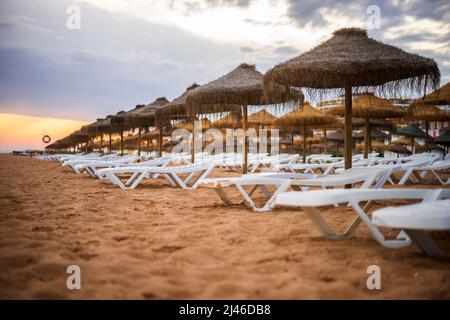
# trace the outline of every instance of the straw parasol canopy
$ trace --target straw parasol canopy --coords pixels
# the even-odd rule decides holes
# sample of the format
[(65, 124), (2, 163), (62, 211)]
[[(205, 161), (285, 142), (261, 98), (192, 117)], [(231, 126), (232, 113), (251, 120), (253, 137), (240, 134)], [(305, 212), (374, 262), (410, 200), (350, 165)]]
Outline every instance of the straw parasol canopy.
[(406, 127), (402, 128), (401, 128), (397, 130), (397, 134), (400, 135), (411, 138), (411, 149), (414, 150), (414, 145), (415, 141), (414, 138), (416, 138), (427, 139), (431, 141), (434, 139), (426, 133), (426, 132), (419, 128), (420, 127), (416, 124), (411, 124)]
[(137, 106), (135, 109), (126, 114), (125, 119), (127, 126), (134, 127), (155, 126), (156, 111), (162, 108), (170, 102), (164, 97), (160, 97), (152, 102), (146, 105)]
[(154, 101), (149, 104), (145, 105), (137, 105), (134, 109), (122, 114), (111, 117), (111, 123), (121, 128), (131, 129), (136, 127), (138, 128), (137, 143), (138, 154), (140, 155), (141, 149), (141, 143), (140, 143), (142, 131), (142, 127), (147, 126), (155, 126), (156, 120), (156, 111), (166, 105), (169, 101), (164, 97), (160, 97)]
[[(381, 131), (375, 129), (371, 129), (370, 134), (370, 138), (373, 139), (383, 140), (389, 137), (387, 134)], [(353, 135), (353, 138), (356, 140), (365, 140), (367, 135), (366, 132), (360, 132), (358, 133)], [(365, 142), (364, 145), (366, 145)], [(365, 147), (364, 150), (365, 152)]]
[(217, 120), (212, 123), (212, 126), (216, 128), (234, 128), (240, 126), (240, 117), (237, 112), (230, 112), (229, 114)]
[(96, 126), (103, 120), (101, 119), (97, 119), (96, 121), (84, 126), (82, 126), (80, 130), (85, 133), (89, 135), (90, 136), (95, 136), (96, 134)]
[(270, 113), (266, 110), (265, 109), (261, 109), (260, 111), (254, 113), (249, 116), (248, 117), (248, 125), (251, 126), (259, 126), (270, 125), (274, 124), (274, 123), (277, 118), (277, 117)]
[(402, 128), (400, 128), (397, 130), (397, 134), (400, 135), (408, 137), (420, 138), (424, 139), (428, 136), (431, 140), (432, 138), (432, 137), (428, 135), (422, 129), (421, 130), (417, 124), (411, 124), (406, 127)]
[[(391, 131), (395, 131), (396, 129), (396, 125), (393, 121), (384, 119), (369, 119), (370, 125), (371, 128), (375, 128), (387, 130)], [(352, 122), (352, 127), (355, 128), (361, 128), (365, 127), (365, 119), (357, 118), (359, 119), (354, 119)]]
[(405, 145), (406, 146), (410, 145), (410, 140), (409, 140), (406, 138), (402, 138), (398, 139), (391, 141), (391, 144)]
[[(380, 98), (369, 92), (365, 92), (357, 95), (353, 97), (352, 102), (352, 114), (353, 118), (359, 118), (363, 119), (367, 118), (372, 119), (380, 119), (401, 117), (405, 116), (406, 112), (399, 107), (392, 105), (388, 100)], [(337, 106), (329, 110), (328, 113), (342, 117), (345, 116), (345, 106), (342, 100)]]
[(403, 145), (395, 144), (389, 144), (386, 148), (386, 150), (399, 154), (402, 154), (407, 155), (412, 153), (411, 151), (404, 146)]
[(446, 147), (450, 147), (450, 128), (448, 127), (446, 128), (444, 128), (442, 133), (435, 139), (435, 143)]
[(309, 51), (276, 66), (267, 72), (264, 82), (267, 87), (271, 87), (275, 84), (305, 88), (312, 93), (316, 90), (324, 90), (340, 88), (345, 90), (345, 168), (351, 168), (351, 149), (352, 87), (373, 87), (381, 91), (395, 92), (404, 88), (424, 91), (430, 88), (435, 88), (439, 85), (440, 74), (436, 61), (414, 54), (408, 53), (400, 49), (369, 38), (366, 31), (358, 28), (344, 28), (334, 32), (331, 38)]
[[(189, 131), (192, 131), (192, 123), (185, 121), (181, 121), (181, 122), (174, 124), (173, 127), (175, 129), (185, 129)], [(197, 119), (196, 121), (201, 121), (202, 129), (202, 130), (206, 130), (212, 127), (212, 123), (209, 119), (205, 118), (201, 118), (200, 120)]]
[[(423, 120), (425, 123), (425, 132), (429, 133), (429, 121), (439, 121), (443, 122), (446, 121), (450, 121), (450, 112), (441, 109), (435, 106), (431, 105), (416, 104), (411, 107), (408, 111), (407, 119), (412, 120)], [(425, 149), (428, 150), (429, 145), (428, 134), (425, 138)]]
[(277, 87), (270, 99), (265, 96), (263, 90), (263, 75), (258, 71), (254, 65), (243, 63), (227, 74), (198, 88), (197, 90), (187, 97), (188, 107), (188, 111), (193, 114), (210, 113), (220, 113), (234, 110), (243, 105), (261, 105), (281, 103), (291, 100), (302, 100), (303, 96), (300, 92), (287, 89), (284, 87)]
[[(221, 113), (236, 110), (240, 110), (242, 105), (243, 129), (245, 133), (247, 129), (247, 105), (261, 105), (283, 103), (289, 100), (303, 100), (303, 96), (300, 91), (295, 91), (285, 87), (279, 87), (270, 95), (270, 99), (264, 94), (263, 85), (263, 75), (256, 69), (254, 65), (243, 63), (227, 74), (198, 88), (187, 97), (188, 113), (192, 114)], [(247, 143), (248, 139), (247, 135), (244, 135), (244, 156), (243, 173), (247, 173), (247, 155), (248, 147)]]
[(340, 142), (344, 142), (344, 133), (340, 130), (333, 132), (328, 135), (327, 138), (329, 141)]
[(336, 117), (322, 112), (313, 107), (306, 101), (303, 106), (296, 109), (277, 119), (276, 119), (275, 123), (279, 126), (303, 127), (303, 161), (306, 162), (306, 136), (305, 132), (307, 127), (325, 126), (325, 125), (334, 123), (337, 121)]
[[(352, 116), (355, 118), (360, 118), (364, 119), (364, 146), (365, 144), (364, 153), (364, 158), (367, 158), (371, 148), (371, 135), (370, 118), (378, 118), (382, 119), (389, 118), (403, 117), (406, 113), (400, 107), (396, 107), (386, 100), (376, 96), (372, 93), (367, 92), (355, 96), (352, 101)], [(338, 106), (329, 110), (329, 113), (340, 116), (345, 116), (345, 106), (342, 101)]]
[(187, 96), (191, 94), (195, 90), (201, 86), (195, 83), (187, 87), (184, 93), (167, 104), (164, 107), (157, 110), (156, 113), (157, 116), (166, 119), (186, 119)]
[(429, 94), (424, 96), (423, 98), (415, 100), (412, 105), (449, 105), (450, 103), (450, 82), (448, 82), (448, 83), (442, 86), (442, 87), (435, 91)]
[(415, 105), (410, 107), (408, 111), (407, 118), (411, 120), (415, 120), (436, 121), (444, 122), (446, 121), (450, 121), (450, 112), (446, 111), (434, 106)]

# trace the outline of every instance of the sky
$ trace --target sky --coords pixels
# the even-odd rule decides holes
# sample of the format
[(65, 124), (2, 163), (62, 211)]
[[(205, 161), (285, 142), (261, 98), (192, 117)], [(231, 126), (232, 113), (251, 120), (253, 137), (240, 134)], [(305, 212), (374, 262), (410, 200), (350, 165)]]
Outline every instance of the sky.
[[(435, 0), (335, 1), (287, 0), (69, 0), (1, 0), (0, 5), (0, 142), (0, 147), (39, 147), (41, 141), (34, 136), (19, 142), (4, 124), (6, 115), (26, 115), (31, 122), (40, 117), (51, 118), (59, 129), (66, 119), (84, 124), (121, 110), (128, 110), (139, 104), (148, 103), (161, 96), (172, 99), (180, 95), (186, 87), (195, 82), (202, 84), (217, 78), (243, 62), (252, 63), (263, 73), (275, 65), (310, 49), (327, 39), (337, 28), (353, 26), (367, 28), (371, 37), (421, 55), (435, 59), (442, 73), (442, 85), (450, 80), (450, 2)], [(379, 9), (380, 25), (369, 24)], [(79, 28), (69, 28), (72, 21), (80, 21)], [(60, 129), (55, 139), (71, 132)], [(74, 20), (74, 9), (79, 11), (79, 20)], [(42, 121), (47, 127), (49, 121)]]

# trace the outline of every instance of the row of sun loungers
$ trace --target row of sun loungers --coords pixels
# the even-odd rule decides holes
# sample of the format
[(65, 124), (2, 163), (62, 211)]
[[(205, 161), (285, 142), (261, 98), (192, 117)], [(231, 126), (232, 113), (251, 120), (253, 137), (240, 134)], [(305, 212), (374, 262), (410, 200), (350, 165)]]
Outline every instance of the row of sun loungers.
[[(450, 230), (450, 189), (381, 189), (387, 184), (404, 185), (409, 182), (423, 184), (436, 180), (443, 185), (450, 185), (450, 179), (443, 177), (442, 173), (448, 174), (450, 170), (450, 159), (441, 159), (438, 154), (427, 153), (401, 158), (384, 158), (371, 154), (366, 160), (360, 155), (353, 156), (353, 169), (344, 170), (344, 159), (325, 155), (310, 155), (304, 164), (297, 155), (282, 154), (274, 156), (266, 154), (257, 154), (249, 155), (248, 167), (249, 173), (239, 177), (207, 178), (214, 168), (229, 171), (242, 170), (243, 161), (241, 155), (231, 153), (216, 155), (197, 154), (195, 163), (190, 163), (190, 154), (179, 154), (159, 157), (155, 154), (140, 157), (133, 155), (120, 157), (116, 155), (101, 155), (94, 153), (79, 155), (55, 155), (38, 158), (45, 160), (59, 160), (63, 167), (70, 167), (74, 172), (110, 182), (122, 189), (135, 189), (146, 179), (165, 179), (170, 186), (185, 189), (195, 189), (199, 186), (213, 188), (226, 206), (242, 204), (256, 212), (266, 212), (281, 206), (300, 207), (312, 221), (325, 238), (332, 240), (345, 239), (352, 235), (358, 225), (363, 221), (377, 242), (388, 248), (400, 248), (415, 242), (426, 254), (437, 257), (446, 256), (428, 236), (427, 230)], [(351, 207), (356, 217), (343, 233), (336, 233), (326, 221), (320, 209), (327, 206), (344, 206)], [(370, 208), (374, 201), (398, 199), (420, 200), (422, 203), (400, 207), (386, 207), (370, 213)], [(380, 229), (384, 227), (399, 229), (396, 239), (386, 239)], [(238, 198), (233, 200), (232, 190), (237, 190)], [(351, 184), (353, 189), (342, 189)]]

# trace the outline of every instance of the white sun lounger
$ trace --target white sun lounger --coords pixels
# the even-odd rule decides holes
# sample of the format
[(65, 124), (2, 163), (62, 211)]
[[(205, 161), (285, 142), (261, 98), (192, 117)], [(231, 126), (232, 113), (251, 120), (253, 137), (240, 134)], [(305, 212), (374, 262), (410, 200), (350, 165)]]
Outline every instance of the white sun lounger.
[(91, 161), (75, 165), (74, 166), (75, 172), (80, 173), (86, 172), (91, 177), (98, 178), (96, 173), (98, 169), (103, 168), (109, 168), (119, 166), (127, 165), (127, 166), (131, 165), (135, 165), (134, 162), (140, 157), (134, 156), (130, 156), (128, 157), (120, 158), (112, 160), (106, 161)]
[[(423, 184), (425, 183), (424, 178), (427, 173), (432, 173), (432, 181), (435, 177), (442, 185), (450, 184), (450, 176), (445, 182), (438, 173), (443, 171), (448, 172), (450, 171), (450, 160), (439, 161), (434, 163), (430, 165), (414, 166), (408, 166), (402, 178), (399, 183), (399, 184), (403, 185), (409, 180), (416, 182), (413, 178), (417, 179), (417, 182)], [(425, 165), (430, 162), (424, 162)]]
[[(98, 170), (98, 174), (104, 178), (109, 180), (114, 184), (118, 186), (122, 189), (135, 189), (141, 182), (145, 178), (155, 178), (159, 175), (163, 176), (169, 183), (173, 187), (179, 187), (183, 189), (196, 189), (200, 181), (207, 177), (214, 167), (214, 164), (210, 163), (204, 164), (193, 164), (170, 167), (142, 166), (133, 166), (110, 168)], [(124, 183), (119, 177), (120, 174), (131, 174), (131, 177)], [(186, 175), (183, 179), (180, 175)]]
[[(386, 240), (384, 236), (368, 215), (368, 210), (372, 201), (379, 200), (414, 199), (422, 200), (423, 202), (434, 201), (444, 198), (450, 197), (450, 190), (442, 189), (429, 190), (419, 189), (359, 189), (351, 190), (345, 189), (336, 190), (318, 190), (301, 193), (297, 192), (292, 192), (280, 193), (275, 199), (274, 204), (278, 206), (292, 206), (301, 208), (310, 218), (314, 224), (325, 238), (332, 240), (346, 239), (352, 235), (361, 221), (366, 224), (374, 238), (382, 245), (389, 248), (400, 248), (411, 244), (411, 240), (405, 232), (400, 232), (395, 240)], [(337, 203), (349, 203), (354, 210), (357, 216), (343, 233), (339, 233), (335, 232), (326, 221), (318, 207), (333, 205)], [(362, 208), (361, 204), (366, 204)]]
[[(427, 255), (439, 258), (449, 258), (450, 255), (439, 248), (437, 244), (433, 241), (426, 231), (432, 230), (439, 231), (450, 231), (450, 199), (433, 201), (398, 207), (387, 207), (374, 211), (372, 217), (372, 222), (379, 227), (385, 227), (403, 230), (420, 249)], [(446, 190), (447, 198), (450, 197), (450, 190)]]
[[(325, 189), (351, 184), (362, 183), (361, 188), (369, 188), (373, 187), (378, 188), (383, 186), (390, 174), (389, 169), (385, 168), (373, 169), (369, 170), (362, 168), (350, 169), (341, 174), (325, 176), (320, 176), (308, 174), (290, 173), (269, 173), (244, 175), (240, 177), (204, 179), (200, 184), (201, 185), (212, 187), (223, 201), (227, 205), (243, 204), (256, 212), (265, 212), (272, 209), (276, 196), (281, 193), (290, 190), (307, 190), (311, 187), (319, 187)], [(253, 194), (259, 188), (267, 201), (260, 207), (257, 206), (252, 198)], [(226, 191), (230, 187), (235, 187), (239, 193), (239, 203), (234, 203)], [(277, 189), (272, 193), (268, 190), (267, 186), (272, 186)], [(245, 186), (253, 186), (248, 193), (244, 188)]]

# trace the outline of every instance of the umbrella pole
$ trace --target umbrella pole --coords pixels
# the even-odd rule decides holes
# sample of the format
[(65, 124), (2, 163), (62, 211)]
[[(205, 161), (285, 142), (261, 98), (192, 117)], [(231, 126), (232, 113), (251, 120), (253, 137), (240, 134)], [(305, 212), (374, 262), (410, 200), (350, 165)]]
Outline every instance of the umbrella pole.
[(425, 142), (425, 148), (426, 152), (429, 152), (429, 139), (428, 135), (429, 129), (429, 121), (427, 120), (425, 120), (425, 129), (426, 133)]
[(191, 158), (191, 162), (194, 163), (195, 163), (195, 120), (193, 120), (192, 123), (192, 145)]
[(139, 127), (138, 132), (138, 156), (142, 155), (141, 154), (141, 127)]
[(345, 139), (344, 143), (345, 169), (348, 169), (352, 167), (352, 88), (350, 84), (347, 84), (345, 88)]
[(162, 143), (163, 139), (162, 134), (163, 134), (162, 129), (163, 131), (162, 125), (159, 126), (158, 144), (158, 151), (160, 158), (162, 155)]
[(121, 156), (123, 156), (124, 151), (123, 136), (123, 130), (121, 130), (120, 135), (120, 144), (121, 152)]
[(365, 118), (365, 124), (364, 143), (364, 158), (367, 159), (368, 157), (369, 148), (370, 134), (370, 125), (369, 118), (367, 115)]
[(103, 152), (103, 134), (101, 134), (100, 141), (100, 150), (102, 154)]
[(112, 133), (110, 128), (109, 133), (109, 154), (113, 153), (112, 152)]
[(303, 129), (303, 163), (306, 163), (306, 148), (307, 144), (306, 131), (306, 126), (304, 126)]
[(291, 131), (291, 152), (293, 155), (294, 151), (294, 131)]
[(323, 145), (324, 151), (323, 150), (324, 154), (327, 154), (327, 131), (325, 128), (323, 132), (324, 136), (324, 147)]
[(244, 137), (243, 164), (243, 174), (246, 174), (247, 172), (248, 160), (248, 154), (247, 135), (247, 99), (245, 96), (243, 103), (243, 125)]
[(415, 154), (414, 149), (414, 137), (411, 137), (411, 145), (412, 151), (411, 149), (412, 154)]

